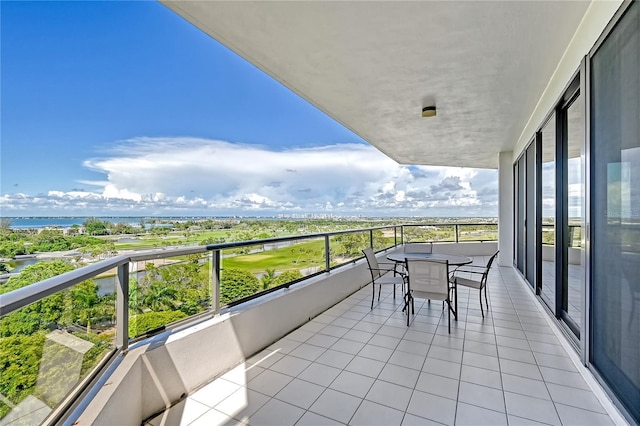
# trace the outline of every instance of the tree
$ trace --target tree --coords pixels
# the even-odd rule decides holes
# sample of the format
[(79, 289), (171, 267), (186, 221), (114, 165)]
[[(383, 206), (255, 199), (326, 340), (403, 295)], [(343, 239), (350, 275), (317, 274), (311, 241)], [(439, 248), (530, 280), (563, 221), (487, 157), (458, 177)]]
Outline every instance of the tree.
[[(200, 263), (201, 256), (188, 256), (186, 263), (184, 262), (157, 267), (150, 263), (146, 264), (146, 274), (140, 281), (140, 297), (143, 301), (141, 308), (150, 307), (149, 303), (156, 298), (161, 296), (159, 287), (168, 289), (163, 292), (173, 292), (173, 298), (171, 302), (166, 300), (161, 303), (156, 302), (154, 310), (171, 310), (176, 309), (190, 315), (203, 311), (210, 305), (210, 282), (207, 269)], [(147, 294), (152, 291), (156, 293), (153, 297)]]
[(368, 246), (368, 235), (362, 232), (358, 232), (356, 233), (352, 233), (340, 235), (336, 240), (340, 242), (344, 250), (344, 254), (348, 256), (357, 257), (362, 255), (361, 250)]
[(266, 269), (265, 274), (261, 276), (260, 280), (262, 284), (264, 290), (268, 289), (272, 284), (276, 276), (275, 273), (275, 269)]
[(115, 235), (128, 234), (135, 234), (136, 230), (129, 224), (124, 222), (120, 222), (116, 224), (109, 224), (110, 229), (110, 233)]
[[(59, 292), (42, 300), (27, 306), (0, 319), (0, 337), (21, 334), (27, 335), (39, 330), (47, 329), (50, 324), (59, 324), (62, 320), (65, 307), (69, 304), (64, 300), (68, 297), (66, 292)], [(48, 278), (73, 270), (74, 266), (62, 260), (57, 260), (50, 262), (40, 262), (26, 267), (19, 275), (11, 277), (6, 284), (0, 287), (0, 294), (15, 290)]]
[(176, 297), (177, 293), (176, 289), (162, 283), (158, 283), (154, 283), (145, 290), (143, 297), (143, 305), (154, 311), (166, 311), (175, 310), (176, 306)]
[(92, 319), (96, 313), (96, 306), (99, 300), (97, 284), (91, 280), (88, 280), (74, 286), (71, 290), (71, 294), (73, 302), (73, 317), (77, 319), (81, 324), (85, 324), (87, 328), (87, 333), (90, 333)]
[(260, 281), (250, 272), (238, 269), (225, 269), (221, 275), (220, 292), (221, 304), (225, 304), (257, 293), (261, 288)]
[(129, 293), (128, 302), (130, 314), (139, 313), (143, 313), (143, 308), (141, 288), (137, 281), (135, 277), (130, 276), (129, 281)]
[(33, 250), (43, 252), (58, 251), (69, 250), (72, 246), (64, 236), (61, 230), (45, 229), (40, 232), (34, 239)]
[(85, 231), (88, 235), (105, 235), (108, 233), (107, 228), (107, 223), (97, 218), (88, 218), (83, 224)]

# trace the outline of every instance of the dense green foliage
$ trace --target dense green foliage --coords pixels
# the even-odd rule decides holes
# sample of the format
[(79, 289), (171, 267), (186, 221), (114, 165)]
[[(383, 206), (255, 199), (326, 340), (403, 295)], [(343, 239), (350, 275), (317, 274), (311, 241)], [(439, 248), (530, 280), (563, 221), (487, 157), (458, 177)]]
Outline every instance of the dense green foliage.
[(0, 419), (1, 419), (8, 414), (11, 410), (11, 408), (7, 405), (0, 401)]
[(221, 273), (220, 294), (221, 304), (223, 305), (231, 302), (254, 294), (261, 290), (262, 287), (259, 280), (252, 273), (238, 269), (226, 269)]
[(44, 333), (39, 333), (32, 335), (19, 335), (8, 337), (0, 338), (0, 371), (2, 371), (2, 380), (0, 380), (0, 393), (6, 397), (12, 402), (17, 403), (33, 392), (34, 387), (38, 378), (38, 372), (45, 339)]
[(171, 323), (186, 317), (188, 316), (180, 311), (165, 311), (161, 312), (148, 312), (130, 317), (129, 322), (129, 337), (132, 338), (142, 335), (149, 331)]
[(298, 270), (288, 270), (275, 277), (271, 284), (272, 287), (278, 286), (284, 284), (286, 284), (304, 277), (303, 274)]
[[(99, 315), (106, 316), (111, 322), (114, 313), (112, 296), (99, 296), (97, 284), (89, 280), (73, 286), (70, 290), (62, 291), (5, 316), (0, 319), (0, 369), (2, 376), (0, 383), (0, 392), (16, 405), (27, 396), (32, 394), (54, 408), (66, 394), (68, 388), (94, 367), (109, 349), (113, 338), (112, 333), (97, 334), (80, 332), (85, 327), (89, 332), (93, 318)], [(28, 266), (18, 275), (10, 278), (6, 284), (0, 287), (0, 293), (6, 293), (54, 276), (73, 270), (74, 266), (62, 260), (43, 262)], [(92, 343), (86, 353), (76, 352), (46, 337), (52, 332), (73, 339), (81, 339)], [(6, 415), (9, 411), (1, 408), (0, 416)]]
[[(29, 335), (39, 330), (46, 330), (51, 324), (70, 323), (70, 318), (63, 318), (65, 311), (64, 307), (70, 305), (68, 292), (59, 292), (40, 301), (32, 304), (0, 319), (0, 337), (5, 337), (19, 335)], [(42, 280), (68, 272), (74, 269), (72, 265), (63, 261), (55, 261), (51, 262), (42, 262), (26, 267), (20, 275), (11, 277), (5, 285), (0, 286), (0, 294), (8, 292)]]
[(103, 245), (107, 242), (98, 238), (85, 235), (64, 235), (62, 230), (46, 229), (36, 233), (28, 233), (24, 231), (20, 231), (6, 230), (0, 234), (0, 257), (12, 258), (18, 255), (22, 255), (40, 252), (67, 251), (87, 247), (94, 247)]
[(196, 256), (185, 261), (156, 267), (153, 263), (147, 263), (146, 272), (139, 282), (130, 285), (130, 294), (135, 293), (132, 297), (136, 302), (132, 305), (136, 311), (142, 313), (148, 310), (155, 311), (169, 311), (178, 310), (189, 316), (202, 311), (209, 307), (211, 298), (209, 272), (205, 264), (200, 262), (200, 258)]

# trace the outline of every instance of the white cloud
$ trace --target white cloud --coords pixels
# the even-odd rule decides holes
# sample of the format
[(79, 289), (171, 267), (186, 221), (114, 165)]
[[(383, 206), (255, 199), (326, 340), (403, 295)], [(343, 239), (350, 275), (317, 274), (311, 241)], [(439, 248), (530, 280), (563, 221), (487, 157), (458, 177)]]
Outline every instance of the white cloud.
[(330, 212), (337, 214), (456, 216), (497, 216), (497, 170), (399, 165), (371, 146), (358, 144), (347, 144), (276, 151), (262, 146), (235, 144), (222, 141), (191, 138), (137, 138), (119, 143), (108, 156), (86, 160), (84, 166), (105, 176), (101, 181), (78, 181), (95, 188), (92, 192), (79, 190), (66, 192), (52, 189), (46, 195), (4, 194), (1, 198), (5, 214), (45, 215), (50, 214), (176, 214), (195, 215), (240, 214), (274, 214), (292, 212)]

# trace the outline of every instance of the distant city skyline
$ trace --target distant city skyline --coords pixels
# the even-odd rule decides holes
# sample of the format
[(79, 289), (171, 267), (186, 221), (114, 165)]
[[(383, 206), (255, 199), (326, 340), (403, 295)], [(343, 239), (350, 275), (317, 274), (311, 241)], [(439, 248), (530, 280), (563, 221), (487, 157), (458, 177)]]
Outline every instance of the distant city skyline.
[(1, 91), (0, 216), (194, 216), (314, 214), (381, 216), (448, 216), (497, 217), (497, 170), (400, 165), (326, 115), (157, 2), (1, 2)]

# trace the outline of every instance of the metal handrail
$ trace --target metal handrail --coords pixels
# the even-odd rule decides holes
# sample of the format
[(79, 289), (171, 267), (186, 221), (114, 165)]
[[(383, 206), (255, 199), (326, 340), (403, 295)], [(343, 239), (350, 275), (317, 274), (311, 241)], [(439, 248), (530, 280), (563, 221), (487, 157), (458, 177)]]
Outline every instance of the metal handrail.
[(24, 287), (0, 295), (0, 316), (4, 316), (21, 308), (36, 302), (100, 274), (128, 263), (149, 260), (204, 253), (208, 251), (213, 251), (273, 243), (295, 241), (317, 238), (321, 238), (357, 232), (363, 232), (393, 228), (397, 225), (388, 225), (379, 227), (311, 234), (235, 242), (214, 244), (203, 246), (189, 247), (170, 249), (157, 249), (124, 255), (119, 255)]

